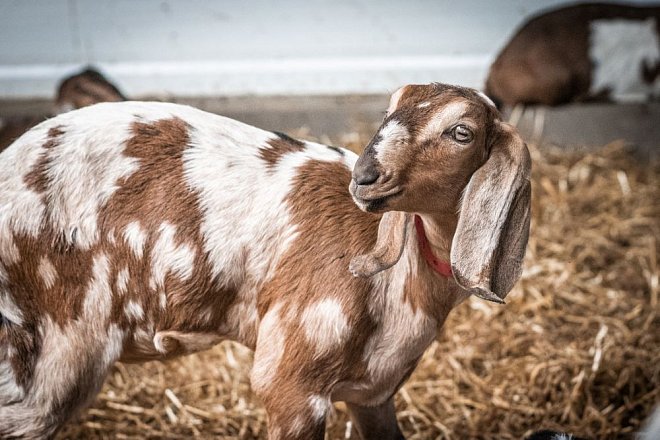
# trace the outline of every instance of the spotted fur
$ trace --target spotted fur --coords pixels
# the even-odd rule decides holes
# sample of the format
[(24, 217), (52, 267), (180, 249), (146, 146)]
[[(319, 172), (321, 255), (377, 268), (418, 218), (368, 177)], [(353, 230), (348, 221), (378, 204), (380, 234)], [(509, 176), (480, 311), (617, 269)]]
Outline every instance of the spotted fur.
[[(306, 439), (323, 437), (325, 419), (333, 400), (345, 400), (363, 438), (394, 438), (400, 434), (390, 399), (410, 374), (452, 308), (470, 294), (454, 280), (437, 276), (424, 262), (414, 238), (403, 240), (396, 264), (370, 278), (355, 278), (349, 271), (349, 261), (375, 247), (383, 215), (360, 211), (350, 187), (357, 156), (347, 150), (296, 140), (181, 105), (125, 102), (99, 105), (64, 114), (34, 127), (4, 152), (0, 162), (0, 422), (0, 437), (42, 438), (50, 436), (95, 395), (112, 363), (164, 359), (205, 349), (229, 338), (256, 350), (251, 380), (269, 415), (269, 438)], [(394, 164), (401, 156), (391, 148), (407, 149), (412, 140), (425, 135), (430, 148), (444, 119), (437, 116), (450, 103), (462, 100), (477, 123), (482, 145), (498, 115), (475, 91), (432, 85), (398, 91), (390, 112), (398, 127), (380, 131), (382, 159)], [(408, 194), (411, 202), (449, 210), (438, 224), (431, 210), (424, 213), (431, 241), (438, 244), (457, 228), (456, 212), (462, 189), (488, 154), (484, 148), (459, 174), (458, 187), (447, 194)], [(420, 170), (418, 178), (433, 179), (433, 170)], [(391, 224), (410, 226), (408, 220)]]

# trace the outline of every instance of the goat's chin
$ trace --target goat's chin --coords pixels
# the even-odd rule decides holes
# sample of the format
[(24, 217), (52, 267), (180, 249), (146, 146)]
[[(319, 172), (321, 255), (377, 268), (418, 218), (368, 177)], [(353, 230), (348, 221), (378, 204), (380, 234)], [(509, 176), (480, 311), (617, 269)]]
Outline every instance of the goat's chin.
[(365, 200), (355, 196), (352, 196), (354, 202), (358, 207), (362, 211), (370, 213), (383, 213), (392, 210), (388, 205), (388, 197), (379, 198), (377, 199)]
[(384, 192), (382, 197), (377, 196), (380, 195), (374, 191), (372, 191), (364, 197), (360, 196), (364, 192), (357, 189), (356, 185), (352, 184), (349, 189), (349, 191), (354, 202), (362, 211), (372, 213), (383, 213), (389, 211), (396, 210), (393, 205), (394, 199), (401, 197), (401, 190), (398, 188)]

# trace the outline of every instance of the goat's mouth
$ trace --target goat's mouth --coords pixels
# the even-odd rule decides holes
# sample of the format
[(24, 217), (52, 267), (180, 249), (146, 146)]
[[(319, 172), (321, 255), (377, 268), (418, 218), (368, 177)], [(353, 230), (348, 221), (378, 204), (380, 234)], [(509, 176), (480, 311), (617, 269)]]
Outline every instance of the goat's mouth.
[(403, 190), (402, 186), (389, 184), (386, 185), (378, 183), (366, 185), (358, 185), (355, 180), (351, 180), (349, 191), (354, 201), (360, 209), (366, 212), (379, 212), (384, 211), (387, 207), (387, 203), (393, 198), (400, 195)]

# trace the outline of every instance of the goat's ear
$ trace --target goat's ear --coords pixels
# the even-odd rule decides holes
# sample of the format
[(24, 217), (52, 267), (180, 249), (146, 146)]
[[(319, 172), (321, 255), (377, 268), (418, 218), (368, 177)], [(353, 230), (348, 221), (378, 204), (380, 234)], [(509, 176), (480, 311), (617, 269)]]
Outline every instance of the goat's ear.
[(357, 277), (369, 277), (375, 274), (391, 267), (398, 262), (402, 254), (407, 235), (407, 230), (411, 222), (408, 221), (412, 215), (403, 212), (395, 211), (391, 211), (384, 213), (379, 224), (377, 240), (375, 246), (369, 253), (352, 258), (349, 268), (352, 274)]
[(504, 123), (497, 123), (489, 137), (490, 153), (486, 162), (472, 176), (465, 190), (461, 203), (457, 228), (452, 242), (451, 263), (454, 276), (459, 285), (481, 298), (501, 303), (520, 276), (529, 233), (531, 190), (529, 179), (531, 168), (531, 160), (526, 145), (513, 127)]

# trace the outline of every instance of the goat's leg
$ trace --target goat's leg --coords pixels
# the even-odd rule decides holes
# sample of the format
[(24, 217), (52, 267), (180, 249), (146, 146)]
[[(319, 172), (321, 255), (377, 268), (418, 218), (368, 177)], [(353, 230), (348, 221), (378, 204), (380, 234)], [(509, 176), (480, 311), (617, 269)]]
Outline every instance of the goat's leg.
[(405, 439), (399, 428), (396, 417), (393, 398), (389, 399), (380, 405), (372, 407), (363, 406), (347, 402), (347, 407), (352, 421), (361, 440), (398, 440)]
[[(4, 345), (5, 356), (0, 364), (0, 371), (3, 375), (0, 385), (0, 398), (0, 438), (42, 439), (51, 437), (74, 415), (92, 400), (102, 385), (110, 367), (120, 355), (124, 336), (114, 325), (108, 328), (87, 326), (81, 321), (61, 327), (49, 320), (44, 320), (39, 329), (32, 332), (15, 332), (0, 340)], [(27, 346), (17, 338), (36, 338), (40, 342), (33, 346), (31, 356), (15, 357), (21, 347)], [(11, 396), (6, 390), (13, 390)]]
[(326, 417), (331, 405), (329, 398), (306, 392), (294, 385), (290, 387), (288, 384), (271, 391), (257, 393), (264, 403), (268, 416), (268, 440), (320, 440), (324, 439)]

